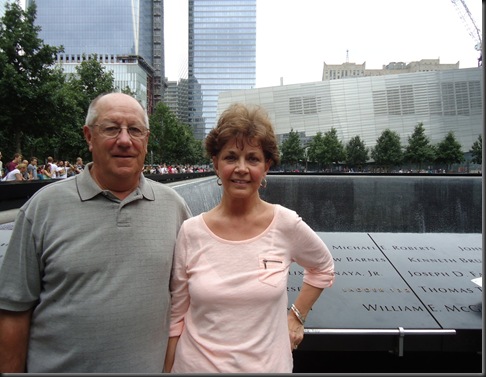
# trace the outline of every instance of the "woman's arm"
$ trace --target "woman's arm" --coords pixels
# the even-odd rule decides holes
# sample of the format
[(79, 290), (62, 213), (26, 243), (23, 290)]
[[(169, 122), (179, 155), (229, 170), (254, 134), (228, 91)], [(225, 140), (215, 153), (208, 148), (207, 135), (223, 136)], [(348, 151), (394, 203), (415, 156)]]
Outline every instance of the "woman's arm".
[(302, 342), (304, 334), (304, 326), (301, 322), (301, 320), (305, 320), (314, 303), (315, 303), (323, 291), (325, 289), (312, 286), (304, 282), (298, 295), (293, 305), (294, 305), (300, 315), (300, 317), (291, 309), (288, 314), (288, 324), (290, 340), (292, 349), (295, 349)]

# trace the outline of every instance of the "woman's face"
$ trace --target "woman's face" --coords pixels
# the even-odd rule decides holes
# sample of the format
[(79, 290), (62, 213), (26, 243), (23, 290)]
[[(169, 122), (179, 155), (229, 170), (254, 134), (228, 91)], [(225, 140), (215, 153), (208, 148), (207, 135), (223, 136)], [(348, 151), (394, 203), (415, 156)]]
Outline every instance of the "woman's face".
[(231, 140), (223, 147), (218, 156), (213, 156), (213, 163), (216, 171), (222, 182), (225, 192), (235, 197), (241, 198), (246, 197), (257, 192), (270, 167), (269, 161), (265, 161), (265, 157), (262, 149), (260, 145), (251, 145), (246, 142), (242, 145), (234, 139)]

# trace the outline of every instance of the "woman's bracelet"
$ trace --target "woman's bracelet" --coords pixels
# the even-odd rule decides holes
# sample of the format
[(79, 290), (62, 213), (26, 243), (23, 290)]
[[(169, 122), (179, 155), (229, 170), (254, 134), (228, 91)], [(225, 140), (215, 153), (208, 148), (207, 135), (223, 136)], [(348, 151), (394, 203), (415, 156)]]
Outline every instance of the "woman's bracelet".
[(305, 320), (298, 309), (297, 308), (293, 303), (291, 306), (291, 309), (301, 324), (304, 326)]

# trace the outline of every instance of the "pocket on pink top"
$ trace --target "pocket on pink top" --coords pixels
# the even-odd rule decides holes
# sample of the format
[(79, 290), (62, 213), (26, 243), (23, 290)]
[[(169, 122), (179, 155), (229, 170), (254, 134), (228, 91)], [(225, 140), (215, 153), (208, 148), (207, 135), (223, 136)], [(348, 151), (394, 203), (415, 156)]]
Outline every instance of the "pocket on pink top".
[(271, 255), (259, 255), (259, 281), (268, 285), (276, 287), (280, 281), (284, 278), (285, 274), (284, 272), (285, 268), (284, 259)]

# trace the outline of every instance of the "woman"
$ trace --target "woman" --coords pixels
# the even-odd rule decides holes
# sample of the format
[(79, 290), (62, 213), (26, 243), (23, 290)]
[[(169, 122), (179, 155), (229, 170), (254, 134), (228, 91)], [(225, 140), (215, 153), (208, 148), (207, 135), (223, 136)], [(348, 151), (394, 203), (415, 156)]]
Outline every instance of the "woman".
[(19, 163), (13, 170), (9, 171), (9, 173), (1, 180), (4, 181), (22, 181), (26, 180), (23, 175), (27, 172), (27, 165), (24, 163)]
[[(177, 373), (205, 372), (212, 373), (254, 373), (277, 372), (292, 373), (293, 365), (292, 352), (303, 339), (305, 317), (325, 287), (332, 286), (334, 279), (334, 263), (327, 246), (307, 224), (293, 211), (282, 206), (268, 203), (260, 199), (259, 188), (266, 185), (266, 176), (271, 166), (279, 163), (279, 153), (275, 134), (269, 118), (261, 108), (250, 108), (235, 103), (221, 115), (217, 125), (206, 138), (206, 153), (211, 157), (218, 178), (217, 182), (223, 189), (220, 203), (212, 209), (185, 221), (179, 233), (175, 251), (171, 285), (172, 302), (170, 338), (166, 357), (165, 370)], [(294, 304), (288, 312), (287, 280), (290, 264), (295, 261), (304, 268), (303, 284)]]
[(41, 165), (38, 169), (38, 176), (40, 180), (50, 179), (51, 178), (50, 167), (46, 167), (45, 165)]

